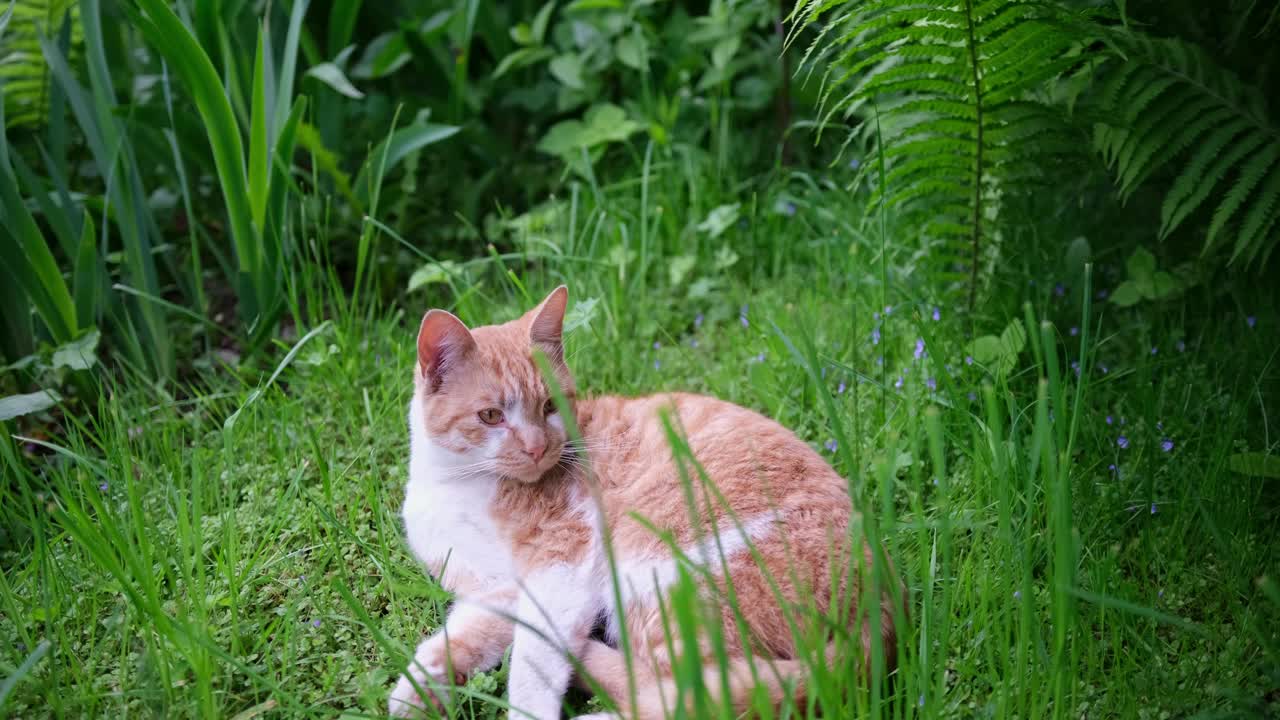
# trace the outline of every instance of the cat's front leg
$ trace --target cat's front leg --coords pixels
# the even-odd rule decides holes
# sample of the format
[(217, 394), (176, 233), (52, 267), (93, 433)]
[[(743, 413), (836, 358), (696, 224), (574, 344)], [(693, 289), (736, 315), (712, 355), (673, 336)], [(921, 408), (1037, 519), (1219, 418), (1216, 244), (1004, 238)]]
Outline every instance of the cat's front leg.
[(420, 643), (410, 664), (393, 689), (388, 702), (390, 714), (397, 717), (408, 717), (425, 708), (428, 701), (439, 705), (447, 699), (447, 689), (454, 677), (460, 679), (496, 666), (512, 642), (517, 593), (515, 588), (504, 588), (475, 596), (460, 597), (450, 613), (443, 628), (425, 639)]
[(526, 576), (518, 604), (518, 618), (514, 636), (509, 686), (510, 718), (514, 720), (559, 720), (561, 712), (562, 700), (573, 672), (570, 656), (579, 656), (586, 644), (598, 607), (586, 569), (563, 564), (540, 569)]

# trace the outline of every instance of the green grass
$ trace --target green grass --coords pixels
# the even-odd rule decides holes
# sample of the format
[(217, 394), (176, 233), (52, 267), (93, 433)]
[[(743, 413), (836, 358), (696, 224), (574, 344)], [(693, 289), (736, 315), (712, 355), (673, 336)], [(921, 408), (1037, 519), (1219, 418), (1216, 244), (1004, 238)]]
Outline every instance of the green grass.
[[(514, 253), (480, 253), (390, 308), (361, 310), (336, 301), (332, 323), (303, 328), (264, 365), (231, 369), (210, 360), (199, 379), (177, 394), (126, 381), (108, 388), (91, 417), (69, 417), (65, 436), (4, 440), (0, 598), (0, 708), (9, 716), (307, 717), (378, 716), (409, 649), (441, 620), (447, 596), (424, 576), (403, 545), (398, 513), (407, 465), (406, 416), (417, 318), (428, 306), (450, 306), (472, 325), (508, 319), (560, 281), (571, 286), (569, 361), (583, 391), (628, 394), (680, 389), (707, 392), (765, 412), (825, 452), (846, 477), (909, 588), (912, 618), (895, 681), (871, 692), (849, 692), (847, 668), (818, 670), (813, 693), (828, 717), (1264, 717), (1280, 710), (1280, 591), (1277, 587), (1276, 480), (1232, 474), (1229, 458), (1244, 450), (1275, 451), (1264, 397), (1273, 377), (1275, 314), (1231, 305), (1199, 288), (1178, 303), (1114, 311), (1076, 279), (1060, 298), (1052, 276), (1009, 269), (995, 273), (985, 310), (967, 318), (892, 218), (864, 217), (837, 177), (786, 176), (743, 186), (713, 176), (705, 158), (659, 153), (637, 158), (637, 178), (612, 185), (585, 184), (512, 226)], [(970, 332), (999, 331), (1012, 319), (1023, 320), (1027, 339), (1002, 372), (965, 361)], [(472, 680), (455, 709), (460, 717), (490, 717), (501, 711), (502, 669)], [(716, 237), (696, 227), (715, 207), (737, 201), (740, 217)], [(1061, 267), (1060, 258), (1022, 248), (1028, 267)], [(302, 290), (334, 302), (318, 272)], [(1115, 286), (1105, 254), (1094, 287)], [(404, 247), (384, 233), (374, 253)], [(1229, 323), (1197, 324), (1190, 317), (1229, 317)]]

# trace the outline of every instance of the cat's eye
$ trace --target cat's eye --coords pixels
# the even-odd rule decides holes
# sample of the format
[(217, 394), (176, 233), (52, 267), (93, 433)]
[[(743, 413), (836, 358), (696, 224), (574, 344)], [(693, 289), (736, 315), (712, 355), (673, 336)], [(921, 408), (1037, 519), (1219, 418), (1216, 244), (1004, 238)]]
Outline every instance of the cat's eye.
[(544, 404), (543, 408), (544, 416), (548, 416), (554, 414), (556, 411), (556, 407), (555, 403), (553, 399), (548, 399)]
[(486, 408), (478, 413), (479, 418), (487, 425), (496, 425), (502, 422), (504, 418), (503, 412), (497, 408)]

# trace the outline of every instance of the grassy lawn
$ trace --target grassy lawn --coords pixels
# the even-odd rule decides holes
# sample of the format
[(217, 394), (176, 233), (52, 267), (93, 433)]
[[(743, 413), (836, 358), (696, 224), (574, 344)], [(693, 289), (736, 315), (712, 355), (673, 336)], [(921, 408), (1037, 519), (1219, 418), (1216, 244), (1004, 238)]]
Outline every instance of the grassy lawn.
[[(1188, 318), (1196, 303), (1224, 303), (1193, 291), (1182, 303), (1118, 310), (1101, 299), (1122, 274), (1122, 258), (1100, 257), (1087, 286), (1083, 267), (1054, 274), (997, 270), (987, 306), (973, 316), (928, 294), (940, 283), (924, 258), (878, 236), (879, 216), (860, 220), (840, 193), (780, 178), (747, 198), (718, 239), (692, 227), (734, 196), (703, 180), (659, 167), (650, 175), (547, 205), (510, 255), (451, 266), (449, 283), (429, 284), (394, 307), (358, 308), (348, 302), (312, 334), (283, 341), (271, 364), (233, 370), (211, 358), (179, 395), (124, 380), (106, 388), (95, 415), (69, 419), (65, 438), (20, 437), (5, 446), (3, 574), (0, 583), (0, 663), (6, 670), (9, 716), (316, 717), (382, 715), (389, 687), (419, 637), (437, 626), (449, 598), (424, 575), (404, 546), (398, 513), (407, 467), (406, 417), (417, 319), (429, 305), (450, 306), (472, 325), (509, 318), (560, 281), (571, 287), (569, 362), (585, 392), (635, 394), (678, 389), (712, 393), (775, 417), (823, 452), (849, 478), (908, 582), (913, 619), (897, 676), (886, 693), (842, 695), (840, 678), (814, 681), (826, 711), (881, 717), (1266, 717), (1279, 711), (1276, 481), (1231, 472), (1232, 458), (1271, 437), (1260, 388), (1273, 360), (1277, 316), (1265, 307), (1220, 307), (1223, 323)], [(500, 714), (504, 670), (473, 678), (450, 711), (467, 718)], [(1004, 337), (970, 344), (974, 324)], [(1068, 267), (1059, 257), (1029, 267)]]

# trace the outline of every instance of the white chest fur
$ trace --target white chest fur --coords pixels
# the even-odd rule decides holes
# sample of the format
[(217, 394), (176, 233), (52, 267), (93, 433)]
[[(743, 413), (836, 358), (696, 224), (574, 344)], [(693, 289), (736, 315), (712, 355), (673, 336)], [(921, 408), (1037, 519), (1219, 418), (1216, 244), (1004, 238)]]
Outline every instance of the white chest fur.
[(403, 514), (409, 544), (415, 556), (434, 570), (445, 565), (445, 578), (438, 578), (449, 588), (448, 578), (459, 573), (468, 575), (487, 587), (503, 584), (513, 577), (513, 565), (509, 550), (501, 537), (489, 511), (498, 483), (496, 476), (474, 474), (466, 470), (473, 460), (435, 445), (425, 434), (419, 403), (413, 402), (410, 411), (411, 457)]

